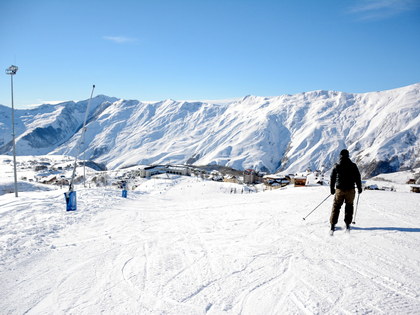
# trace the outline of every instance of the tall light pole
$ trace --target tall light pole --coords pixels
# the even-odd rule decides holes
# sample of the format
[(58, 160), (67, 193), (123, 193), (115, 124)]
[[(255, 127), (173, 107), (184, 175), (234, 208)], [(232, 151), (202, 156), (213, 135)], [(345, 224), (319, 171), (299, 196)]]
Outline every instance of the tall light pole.
[(6, 69), (6, 74), (10, 75), (11, 77), (11, 94), (12, 114), (12, 136), (13, 150), (14, 170), (14, 179), (15, 193), (15, 197), (18, 197), (17, 175), (16, 164), (16, 156), (15, 135), (15, 131), (14, 112), (14, 108), (13, 87), (13, 75), (15, 75), (18, 69), (18, 67), (14, 65), (11, 65), (10, 67)]

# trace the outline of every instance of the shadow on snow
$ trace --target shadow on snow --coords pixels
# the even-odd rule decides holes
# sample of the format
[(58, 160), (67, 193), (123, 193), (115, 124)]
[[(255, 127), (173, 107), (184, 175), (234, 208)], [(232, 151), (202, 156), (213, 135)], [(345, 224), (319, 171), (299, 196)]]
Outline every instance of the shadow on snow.
[(356, 227), (352, 226), (352, 229), (355, 230), (376, 230), (391, 231), (410, 232), (420, 232), (420, 228), (413, 228), (395, 227), (365, 227), (367, 228), (360, 227)]

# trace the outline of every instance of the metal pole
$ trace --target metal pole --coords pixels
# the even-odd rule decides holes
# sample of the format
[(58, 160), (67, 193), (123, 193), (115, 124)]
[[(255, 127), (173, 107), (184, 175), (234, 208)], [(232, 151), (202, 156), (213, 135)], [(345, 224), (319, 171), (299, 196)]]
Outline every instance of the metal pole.
[(84, 151), (83, 160), (83, 174), (84, 172), (83, 179), (83, 186), (86, 187), (86, 178), (85, 163), (85, 153)]
[[(86, 187), (86, 172), (85, 168), (86, 160), (85, 162), (86, 151), (86, 147), (83, 152), (83, 187)], [(83, 140), (82, 144), (84, 147), (85, 141), (85, 139), (83, 135)]]
[(93, 85), (89, 101), (86, 109), (84, 121), (82, 129), (82, 133), (80, 138), (79, 139), (80, 142), (77, 145), (77, 155), (76, 153), (74, 164), (72, 176), (69, 187), (69, 192), (72, 191), (73, 191), (74, 187), (73, 182), (75, 177), (77, 164), (77, 160), (81, 150), (81, 145), (84, 141), (84, 136), (86, 129), (86, 124), (89, 111), (89, 109), (93, 94), (95, 87), (95, 85)]
[(356, 220), (355, 222), (358, 207), (359, 199), (360, 194), (358, 194), (356, 206), (355, 212), (354, 219), (352, 223), (352, 224), (356, 224)]
[(14, 171), (14, 180), (15, 196), (18, 197), (17, 173), (16, 153), (15, 136), (15, 132), (14, 111), (14, 104), (13, 83), (13, 75), (15, 75), (18, 69), (18, 67), (14, 65), (11, 65), (10, 67), (6, 69), (6, 74), (10, 75), (11, 77), (11, 95), (12, 115), (12, 139), (13, 151)]
[(13, 150), (14, 170), (14, 181), (15, 193), (15, 197), (18, 197), (18, 193), (17, 176), (16, 156), (15, 134), (15, 130), (14, 113), (14, 105), (13, 86), (13, 75), (11, 75), (11, 93), (12, 113), (12, 135), (13, 141), (12, 139), (13, 145)]
[(315, 207), (308, 215), (303, 218), (304, 221), (310, 214), (311, 214), (322, 204), (331, 196), (333, 195), (329, 194), (320, 204), (317, 204), (319, 205)]

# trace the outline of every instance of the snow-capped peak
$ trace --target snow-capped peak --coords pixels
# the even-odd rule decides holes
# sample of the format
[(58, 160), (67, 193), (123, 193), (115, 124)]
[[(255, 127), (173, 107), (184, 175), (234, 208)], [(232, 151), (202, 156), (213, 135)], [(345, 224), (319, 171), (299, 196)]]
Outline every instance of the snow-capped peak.
[[(252, 168), (272, 172), (278, 171), (295, 172), (309, 168), (314, 169), (331, 168), (335, 162), (341, 149), (349, 148), (352, 159), (359, 164), (365, 175), (373, 175), (382, 172), (418, 167), (420, 158), (420, 83), (387, 91), (355, 94), (323, 90), (271, 97), (248, 96), (230, 101), (183, 101), (167, 100), (159, 102), (144, 102), (111, 98), (101, 94), (93, 99), (85, 142), (81, 150), (86, 157), (105, 164), (112, 169), (138, 164), (171, 163), (217, 164), (240, 169)], [(87, 101), (46, 105), (30, 110), (19, 110), (17, 114), (18, 139), (17, 146), (18, 154), (75, 154), (83, 115), (87, 105)], [(0, 153), (10, 152), (10, 137), (6, 136)], [(5, 118), (0, 126), (6, 132), (10, 125)], [(7, 108), (0, 108), (1, 111), (7, 112)]]

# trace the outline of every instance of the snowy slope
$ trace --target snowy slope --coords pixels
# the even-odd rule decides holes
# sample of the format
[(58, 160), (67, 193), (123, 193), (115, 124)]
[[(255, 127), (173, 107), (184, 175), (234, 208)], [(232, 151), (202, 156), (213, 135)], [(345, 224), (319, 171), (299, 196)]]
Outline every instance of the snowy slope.
[[(404, 169), (409, 169), (420, 166), (420, 83), (405, 87), (387, 91), (358, 94), (328, 91), (318, 91), (274, 97), (248, 96), (238, 100), (218, 102), (179, 102), (170, 100), (154, 103), (144, 103), (134, 100), (117, 100), (103, 108), (88, 123), (85, 144), (80, 148), (87, 158), (106, 164), (110, 169), (138, 164), (169, 163), (219, 164), (239, 169), (251, 168), (268, 171), (298, 172), (307, 169), (330, 169), (336, 161), (339, 150), (345, 147), (349, 148), (352, 157), (367, 176)], [(80, 149), (76, 147), (80, 134), (76, 133), (69, 141), (54, 144), (44, 150), (33, 149), (37, 152), (73, 155)], [(32, 154), (30, 148), (21, 144), (22, 150), (27, 154)]]
[(418, 249), (420, 238), (419, 194), (399, 192), (365, 191), (361, 196), (354, 228), (349, 235), (339, 229), (333, 237), (328, 236), (328, 220), (332, 199), (325, 203), (305, 221), (301, 219), (329, 193), (326, 187), (318, 186), (286, 189), (249, 194), (229, 194), (232, 184), (201, 181), (195, 178), (147, 179), (134, 192), (130, 190), (128, 200), (121, 199), (119, 190), (106, 188), (96, 189), (78, 189), (78, 211), (65, 213), (62, 190), (40, 193), (27, 192), (15, 199), (12, 194), (0, 196), (0, 308), (4, 314), (263, 314), (416, 314), (420, 308), (420, 255)]
[[(394, 171), (404, 167), (411, 168), (419, 164), (420, 132), (420, 84), (389, 91), (361, 94), (320, 91), (269, 98), (250, 96), (231, 103), (218, 104), (178, 102), (170, 100), (145, 105), (137, 101), (118, 101), (108, 108), (88, 128), (88, 142), (90, 146), (86, 155), (112, 167), (118, 167), (136, 164), (173, 163), (218, 164), (240, 169), (251, 168), (273, 171), (282, 170), (295, 172), (309, 167), (313, 169), (330, 168), (336, 160), (338, 151), (347, 146), (352, 152), (352, 156), (362, 167), (368, 175), (386, 171)], [(77, 138), (53, 152), (70, 155)]]
[[(78, 102), (65, 102), (54, 105), (46, 104), (29, 109), (15, 109), (16, 147), (17, 155), (41, 155), (49, 153), (59, 145), (70, 139), (82, 126), (88, 101), (82, 101)], [(11, 151), (12, 144), (11, 115), (11, 108), (0, 106), (0, 129), (2, 137), (0, 139), (0, 155)], [(118, 99), (100, 95), (92, 99), (90, 110), (90, 117), (93, 118), (104, 108)]]

